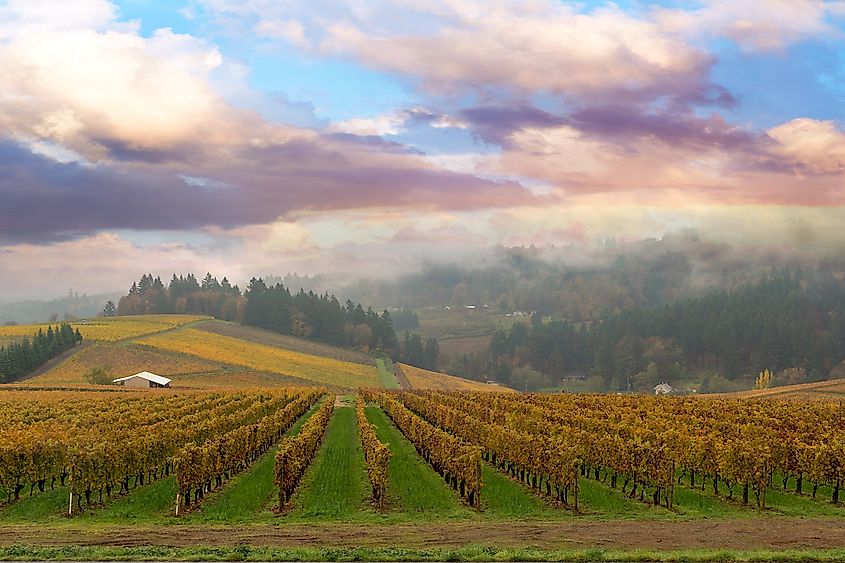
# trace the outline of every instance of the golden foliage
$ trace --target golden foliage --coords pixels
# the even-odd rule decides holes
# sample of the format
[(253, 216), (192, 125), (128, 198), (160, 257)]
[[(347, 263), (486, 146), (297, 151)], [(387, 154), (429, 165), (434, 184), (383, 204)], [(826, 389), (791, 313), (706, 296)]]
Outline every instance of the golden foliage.
[(447, 391), (460, 391), (464, 390), (468, 391), (491, 392), (516, 392), (508, 388), (496, 385), (491, 385), (424, 369), (404, 364), (398, 364), (401, 368), (412, 388), (417, 389)]
[(372, 499), (383, 510), (385, 505), (387, 484), (389, 476), (389, 465), (391, 454), (390, 449), (379, 441), (372, 425), (366, 416), (364, 399), (359, 395), (356, 400), (356, 414), (366, 467), (372, 487)]
[[(125, 340), (169, 330), (189, 323), (209, 318), (202, 316), (178, 315), (144, 315), (142, 316), (124, 316), (75, 321), (70, 322), (74, 329), (79, 329), (84, 340), (95, 341), (114, 341)], [(0, 326), (0, 337), (22, 337), (32, 335), (40, 328), (46, 329), (49, 324), (35, 324), (31, 325)]]
[(143, 344), (167, 350), (189, 354), (208, 360), (279, 374), (309, 383), (349, 388), (364, 386), (380, 386), (380, 381), (375, 366), (368, 366), (281, 349), (195, 329), (187, 329), (149, 337), (139, 341)]

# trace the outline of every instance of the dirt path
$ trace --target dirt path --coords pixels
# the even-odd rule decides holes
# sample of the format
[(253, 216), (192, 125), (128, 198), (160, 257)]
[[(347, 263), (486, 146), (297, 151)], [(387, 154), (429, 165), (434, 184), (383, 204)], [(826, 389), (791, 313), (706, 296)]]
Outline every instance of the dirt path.
[(404, 372), (397, 362), (394, 366), (395, 372), (395, 376), (402, 390), (411, 390), (411, 385)]
[(407, 524), (389, 525), (307, 524), (214, 527), (202, 526), (121, 527), (95, 528), (70, 525), (51, 528), (43, 526), (1, 526), (0, 545), (53, 545), (164, 546), (171, 547), (247, 545), (281, 547), (344, 547), (361, 546), (378, 547), (401, 546), (411, 548), (456, 547), (472, 544), (499, 547), (530, 547), (540, 549), (578, 548), (637, 549), (682, 549), (705, 548), (754, 549), (820, 549), (845, 547), (845, 520), (827, 519), (754, 518), (745, 520), (671, 522), (649, 521), (600, 521)]

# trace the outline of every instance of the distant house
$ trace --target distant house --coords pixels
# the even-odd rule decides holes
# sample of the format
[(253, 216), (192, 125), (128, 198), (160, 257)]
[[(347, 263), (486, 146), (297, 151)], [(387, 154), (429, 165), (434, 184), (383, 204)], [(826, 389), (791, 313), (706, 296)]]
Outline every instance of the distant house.
[(668, 395), (673, 393), (674, 389), (668, 384), (664, 382), (654, 387), (654, 391), (655, 395)]
[(170, 388), (171, 380), (167, 378), (145, 371), (131, 376), (116, 379), (112, 382), (116, 385), (120, 385), (129, 388)]

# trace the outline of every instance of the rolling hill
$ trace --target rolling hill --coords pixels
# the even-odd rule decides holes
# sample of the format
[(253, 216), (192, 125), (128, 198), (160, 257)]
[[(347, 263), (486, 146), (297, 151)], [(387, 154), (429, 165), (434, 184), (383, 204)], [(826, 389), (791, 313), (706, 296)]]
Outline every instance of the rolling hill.
[[(97, 368), (104, 368), (113, 379), (144, 371), (150, 371), (171, 378), (173, 387), (187, 389), (265, 387), (320, 385), (341, 394), (362, 387), (383, 387), (387, 384), (378, 370), (375, 358), (364, 353), (200, 316), (178, 315), (147, 315), (92, 319), (72, 323), (84, 335), (84, 345), (49, 363), (25, 380), (26, 385), (42, 386), (87, 387), (86, 374)], [(402, 364), (401, 369), (411, 387), (417, 389), (500, 391), (505, 389)], [(47, 325), (0, 326), (0, 339), (13, 340), (31, 334)]]
[(733, 393), (714, 395), (721, 397), (752, 399), (773, 399), (796, 400), (829, 400), (840, 401), (845, 400), (845, 379), (834, 379), (825, 381), (783, 386), (765, 389), (742, 391)]
[[(489, 392), (516, 392), (511, 389), (497, 385), (491, 385), (419, 368), (405, 364), (397, 364), (411, 389), (435, 390), (444, 391), (460, 391), (458, 390)], [(403, 380), (400, 375), (400, 382)]]

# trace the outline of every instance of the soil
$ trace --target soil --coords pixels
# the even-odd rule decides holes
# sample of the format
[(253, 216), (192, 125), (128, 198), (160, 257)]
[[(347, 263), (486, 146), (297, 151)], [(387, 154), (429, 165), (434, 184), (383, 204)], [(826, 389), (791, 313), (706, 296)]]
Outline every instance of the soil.
[(400, 365), (397, 362), (394, 366), (394, 374), (402, 390), (410, 390), (412, 387)]
[(207, 526), (179, 525), (156, 527), (128, 526), (95, 528), (70, 525), (51, 528), (42, 526), (3, 526), (0, 530), (0, 545), (61, 546), (65, 545), (194, 547), (202, 546), (333, 547), (402, 547), (413, 548), (458, 547), (470, 544), (507, 548), (563, 549), (569, 548), (642, 549), (664, 550), (704, 548), (751, 549), (825, 549), (845, 547), (845, 519), (830, 519), (755, 518), (729, 521), (693, 521), (683, 522), (637, 521), (525, 522), (373, 525), (331, 524), (287, 524), (279, 526)]

